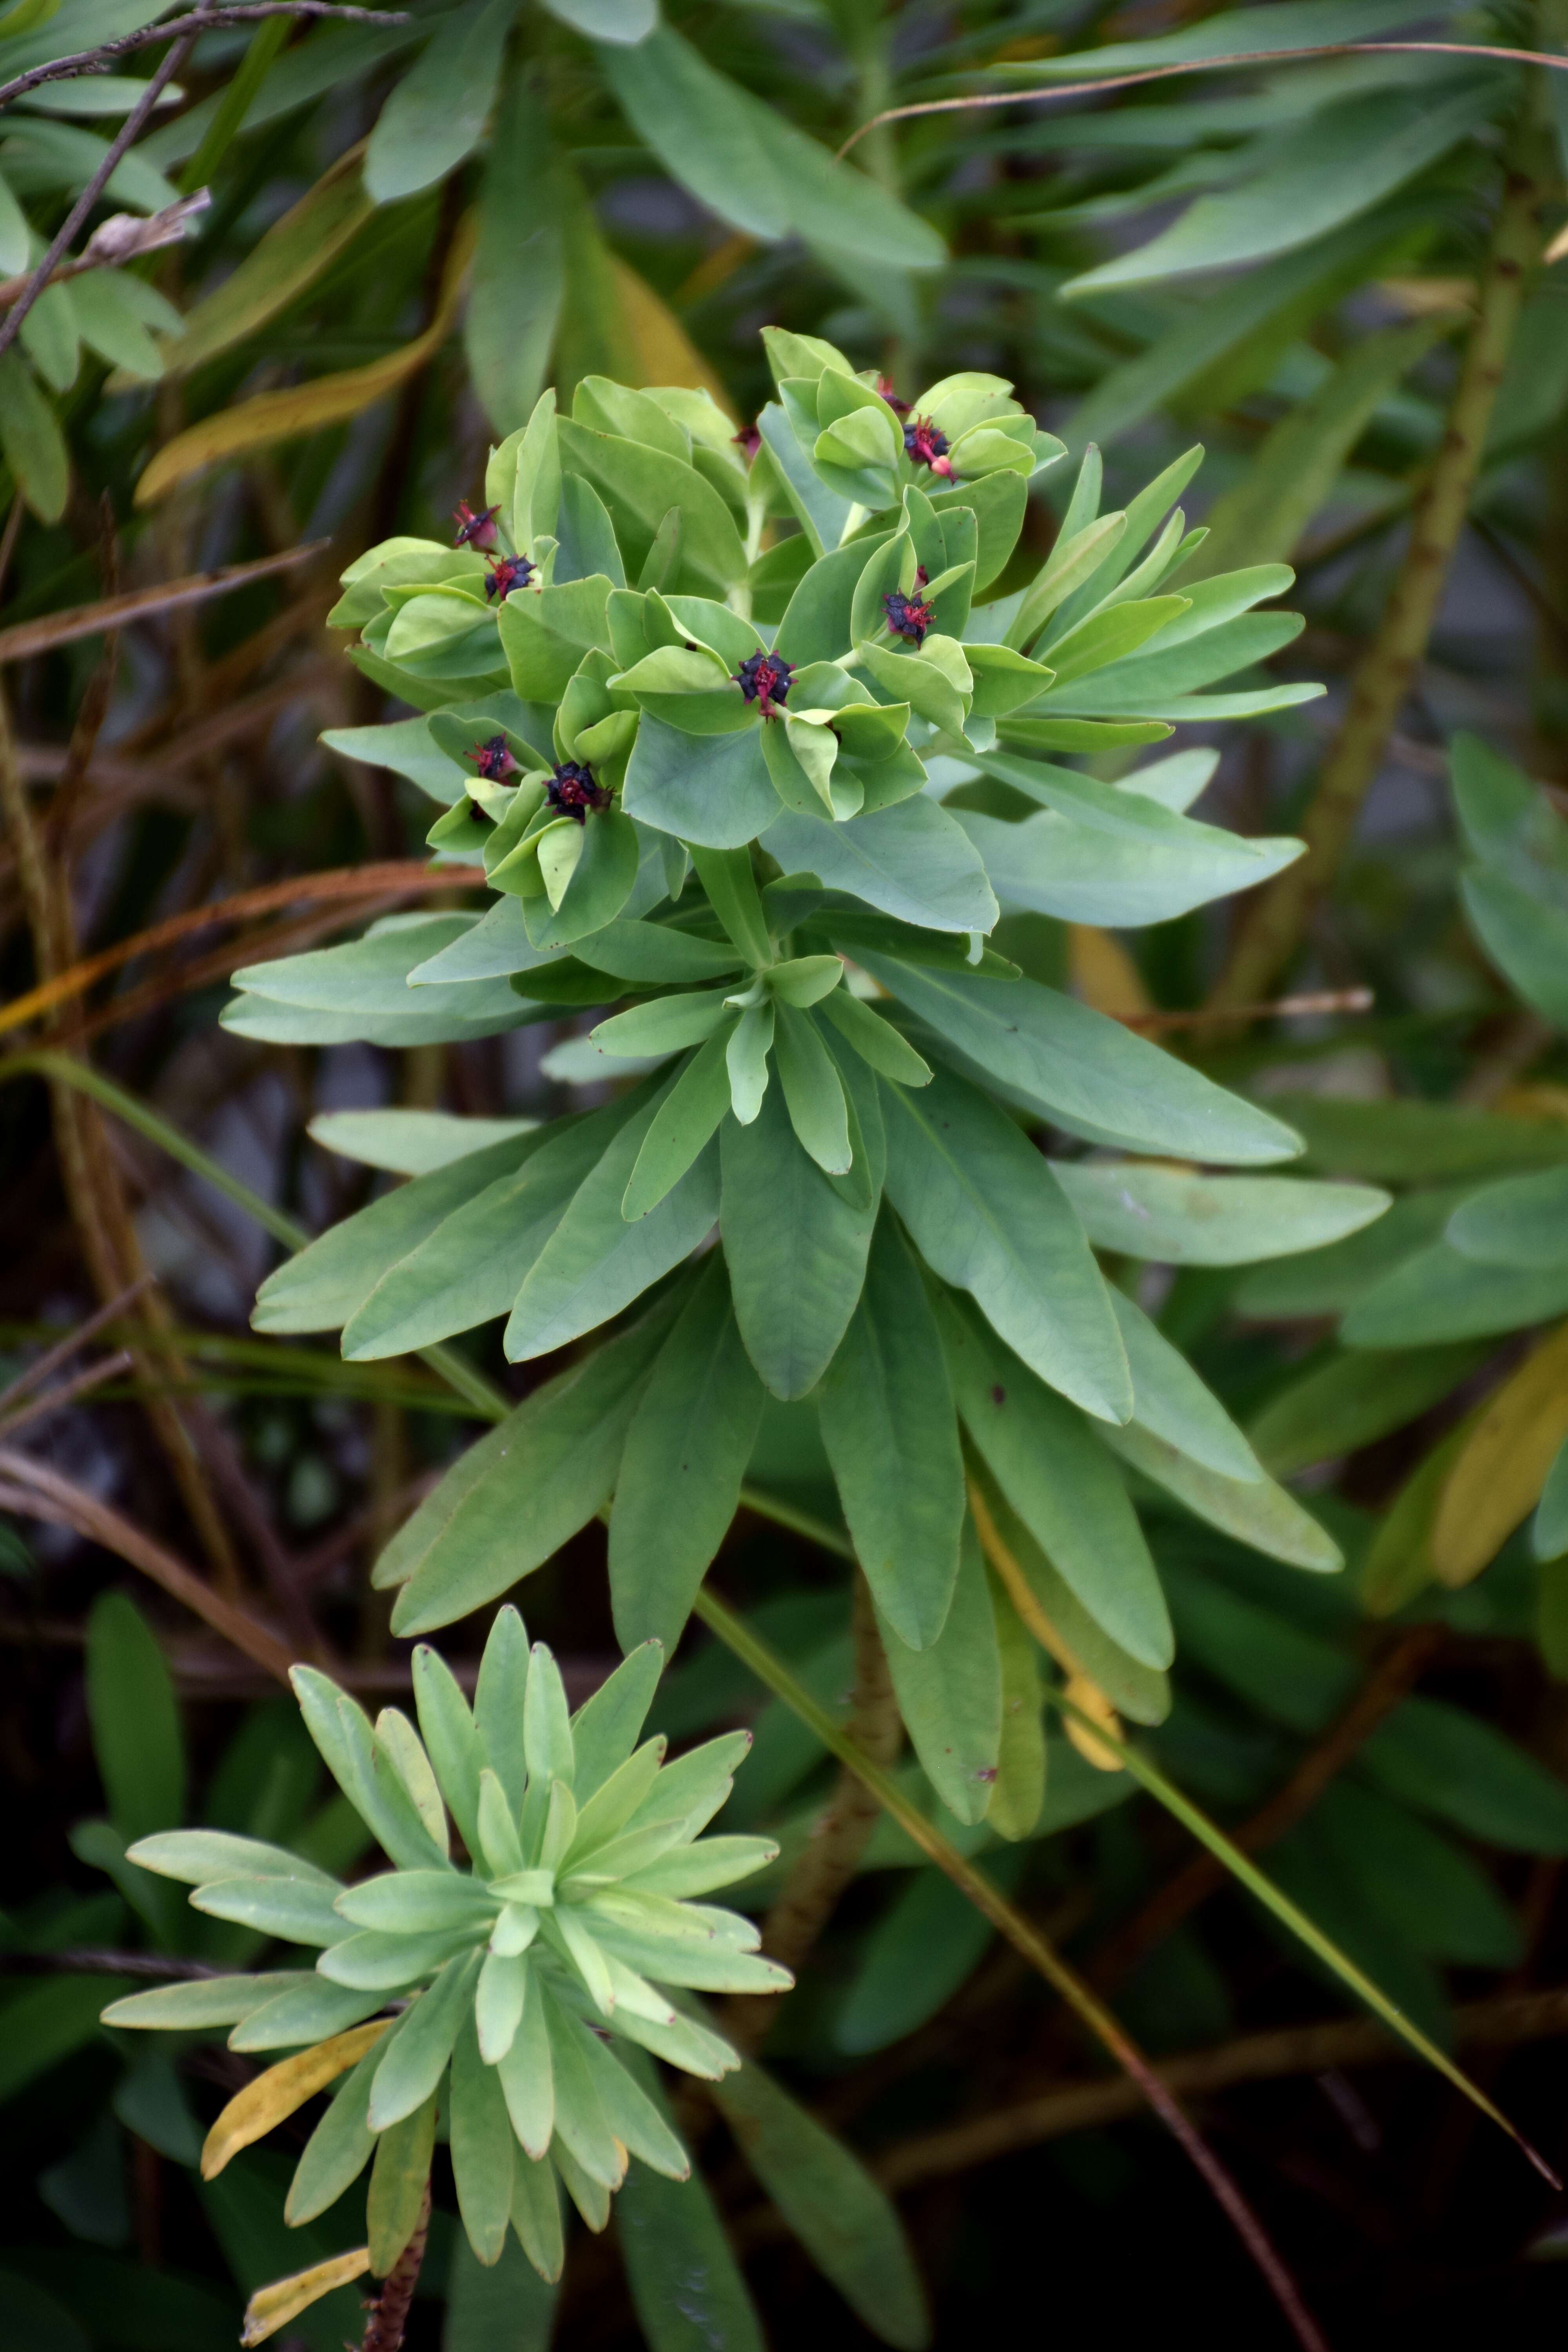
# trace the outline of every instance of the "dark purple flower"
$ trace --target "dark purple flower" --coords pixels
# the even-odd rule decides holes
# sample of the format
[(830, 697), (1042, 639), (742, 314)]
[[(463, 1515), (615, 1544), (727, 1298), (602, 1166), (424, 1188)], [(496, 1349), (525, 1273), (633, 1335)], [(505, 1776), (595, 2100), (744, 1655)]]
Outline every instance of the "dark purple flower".
[(486, 581), (486, 601), (495, 597), (504, 600), (513, 590), (527, 586), (534, 577), (535, 566), (524, 554), (496, 559), (492, 563)]
[(756, 701), (761, 714), (765, 718), (776, 715), (785, 702), (794, 675), (793, 666), (773, 654), (759, 651), (746, 657), (734, 678), (747, 702)]
[(557, 765), (546, 788), (548, 802), (555, 811), (583, 824), (589, 809), (599, 811), (610, 807), (612, 797), (610, 791), (596, 782), (588, 764), (569, 761)]
[(879, 374), (875, 387), (879, 394), (898, 415), (908, 415), (910, 404), (898, 396), (890, 381), (886, 375)]
[(914, 463), (926, 465), (935, 474), (946, 478), (952, 478), (952, 468), (948, 453), (950, 446), (947, 436), (928, 420), (916, 417), (903, 426), (904, 450)]
[(519, 763), (511, 753), (504, 735), (499, 733), (484, 742), (474, 746), (471, 755), (479, 777), (489, 782), (504, 782), (521, 772)]
[(761, 435), (756, 424), (742, 427), (731, 436), (733, 443), (740, 447), (748, 461), (754, 459), (761, 446)]
[(454, 519), (458, 526), (455, 541), (457, 546), (470, 545), (482, 552), (489, 552), (497, 544), (498, 533), (494, 519), (500, 511), (499, 506), (491, 506), (477, 515), (465, 499), (454, 509)]
[(932, 621), (932, 606), (926, 601), (894, 591), (883, 598), (889, 631), (919, 647), (922, 646)]

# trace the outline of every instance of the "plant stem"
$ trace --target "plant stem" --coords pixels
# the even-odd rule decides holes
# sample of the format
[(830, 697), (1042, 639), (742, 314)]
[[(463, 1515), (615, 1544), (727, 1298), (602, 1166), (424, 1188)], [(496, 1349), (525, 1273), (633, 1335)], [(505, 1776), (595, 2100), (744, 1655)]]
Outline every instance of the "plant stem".
[(430, 2188), (426, 2180), (419, 2218), (413, 2234), (385, 2280), (379, 2296), (369, 2310), (361, 2352), (402, 2352), (409, 2313), (426, 2249), (431, 2209)]
[(1324, 2342), (1283, 2265), (1236, 2185), (1121, 2024), (1025, 1916), (930, 1822), (881, 1766), (866, 1757), (756, 1633), (705, 1588), (698, 1595), (693, 1608), (721, 1641), (816, 1733), (826, 1748), (859, 1778), (882, 1807), (1067, 2002), (1098, 2042), (1132, 2080), (1201, 2174), (1268, 2282), (1298, 2340), (1314, 2352), (1326, 2352)]
[(1211, 1003), (1234, 1011), (1267, 995), (1297, 953), (1315, 903), (1333, 881), (1403, 704), (1427, 646), (1482, 457), (1489, 420), (1522, 306), (1527, 275), (1542, 253), (1539, 211), (1551, 190), (1548, 149), (1532, 105), (1527, 105), (1517, 123), (1506, 162), (1504, 191), (1442, 442), (1415, 505), (1406, 552), (1381, 623), (1354, 675), (1350, 703), (1300, 828), (1308, 852), (1249, 900)]
[[(761, 1937), (770, 1958), (796, 1971), (818, 1939), (838, 1901), (854, 1876), (881, 1810), (880, 1801), (854, 1767), (844, 1764), (831, 1799), (763, 1923)], [(868, 1587), (858, 1568), (853, 1578), (852, 1626), (855, 1659), (854, 1693), (847, 1735), (859, 1753), (881, 1768), (896, 1762), (902, 1739), (902, 1725)], [(755, 2048), (768, 2031), (781, 1996), (763, 1994), (733, 2000), (726, 2011), (726, 2028), (747, 2046)]]

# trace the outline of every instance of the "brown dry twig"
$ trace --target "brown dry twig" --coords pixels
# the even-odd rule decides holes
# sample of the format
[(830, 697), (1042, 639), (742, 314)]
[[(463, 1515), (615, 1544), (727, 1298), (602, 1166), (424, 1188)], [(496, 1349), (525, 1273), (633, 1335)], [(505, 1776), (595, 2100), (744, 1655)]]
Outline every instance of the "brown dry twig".
[(468, 866), (429, 867), (416, 860), (392, 860), (355, 868), (346, 868), (258, 887), (179, 914), (74, 965), (0, 1009), (0, 1031), (14, 1029), (77, 996), (118, 968), (201, 930), (244, 920), (283, 906), (334, 898), (355, 900), (381, 897), (393, 898), (481, 885), (485, 878), (482, 868)]
[(312, 561), (331, 543), (315, 540), (279, 554), (190, 574), (176, 580), (46, 615), (0, 631), (0, 664), (17, 662), (86, 636), (104, 632), (185, 605)]
[(105, 73), (118, 58), (181, 36), (229, 28), (279, 16), (303, 18), (329, 16), (333, 20), (392, 26), (409, 22), (405, 13), (376, 11), (339, 4), (339, 0), (245, 0), (245, 4), (200, 11), (141, 28), (85, 51), (71, 53), (36, 68), (0, 86), (0, 110), (50, 81)]
[(279, 1681), (286, 1683), (293, 1657), (284, 1643), (249, 1613), (214, 1591), (183, 1561), (112, 1507), (44, 1465), (9, 1448), (0, 1447), (0, 1507), (23, 1516), (68, 1528), (124, 1559)]

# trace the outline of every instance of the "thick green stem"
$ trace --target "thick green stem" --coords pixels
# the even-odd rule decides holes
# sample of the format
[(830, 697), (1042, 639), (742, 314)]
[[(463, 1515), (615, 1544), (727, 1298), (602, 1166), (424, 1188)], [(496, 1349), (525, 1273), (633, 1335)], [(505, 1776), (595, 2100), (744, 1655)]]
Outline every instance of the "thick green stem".
[(1250, 900), (1212, 1002), (1237, 1008), (1266, 998), (1303, 940), (1313, 907), (1333, 881), (1400, 710), (1426, 649), (1484, 449), (1488, 426), (1524, 298), (1527, 276), (1541, 256), (1541, 206), (1551, 190), (1549, 149), (1532, 107), (1521, 117), (1509, 153), (1504, 191), (1443, 439), (1413, 513), (1408, 547), (1387, 608), (1354, 676), (1351, 702), (1300, 828), (1308, 853)]

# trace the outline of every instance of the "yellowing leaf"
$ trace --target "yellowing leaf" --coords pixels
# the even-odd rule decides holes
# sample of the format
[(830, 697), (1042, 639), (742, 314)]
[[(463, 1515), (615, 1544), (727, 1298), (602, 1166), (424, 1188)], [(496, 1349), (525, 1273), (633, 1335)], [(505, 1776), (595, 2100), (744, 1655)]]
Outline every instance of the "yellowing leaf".
[(397, 388), (433, 356), (450, 332), (476, 237), (471, 215), (461, 224), (454, 242), (436, 314), (424, 332), (406, 344), (363, 367), (319, 377), (286, 390), (263, 394), (205, 419), (175, 436), (155, 455), (138, 481), (134, 503), (143, 507), (155, 502), (177, 484), (216, 462), (345, 421)]
[(1563, 1325), (1543, 1342), (1485, 1407), (1443, 1486), (1433, 1530), (1430, 1554), (1437, 1580), (1451, 1587), (1463, 1584), (1480, 1571), (1537, 1502), (1550, 1467), (1568, 1432), (1568, 1324)]
[[(1076, 1654), (1047, 1614), (1015, 1554), (1004, 1538), (977, 1480), (968, 1482), (971, 1508), (986, 1558), (1020, 1622), (1068, 1676), (1065, 1695), (1069, 1702), (1120, 1740), (1125, 1736), (1118, 1714), (1104, 1691), (1085, 1670)], [(1064, 1714), (1064, 1728), (1073, 1747), (1096, 1769), (1116, 1773), (1123, 1769), (1121, 1759), (1070, 1714)]]
[[(1122, 1727), (1108, 1696), (1087, 1675), (1075, 1675), (1068, 1680), (1064, 1695), (1076, 1707), (1119, 1738), (1123, 1738)], [(1119, 1755), (1096, 1738), (1075, 1716), (1063, 1717), (1068, 1738), (1082, 1758), (1098, 1770), (1115, 1773), (1122, 1769)]]
[(305, 2309), (329, 2293), (365, 2274), (369, 2268), (369, 2248), (361, 2247), (260, 2288), (251, 2297), (245, 2310), (240, 2346), (249, 2347), (264, 2342)]
[(633, 386), (676, 385), (706, 391), (730, 416), (735, 410), (721, 383), (703, 361), (672, 311), (644, 278), (605, 243), (580, 188), (567, 188), (563, 222), (567, 295), (556, 340), (556, 377), (563, 400), (584, 375), (604, 374)]
[(1432, 1538), (1437, 1508), (1448, 1473), (1474, 1427), (1478, 1415), (1473, 1413), (1447, 1433), (1409, 1475), (1384, 1516), (1362, 1567), (1360, 1598), (1364, 1608), (1374, 1617), (1390, 1617), (1435, 1580)]
[(1093, 925), (1075, 923), (1068, 925), (1069, 972), (1075, 993), (1093, 1008), (1112, 1017), (1150, 1012), (1154, 1006), (1134, 961), (1123, 945), (1111, 933)]
[(365, 142), (361, 142), (340, 157), (314, 186), (272, 226), (221, 286), (187, 313), (184, 334), (162, 344), (167, 375), (184, 374), (256, 331), (317, 280), (376, 209), (363, 188), (359, 168)]
[(610, 257), (628, 338), (637, 357), (633, 383), (684, 386), (707, 392), (726, 414), (734, 416), (733, 405), (720, 378), (706, 363), (667, 304), (635, 269), (616, 256)]
[(238, 2151), (260, 2137), (354, 2063), (388, 2029), (392, 2020), (381, 2018), (333, 2036), (269, 2068), (248, 2083), (226, 2105), (213, 2124), (202, 2150), (201, 2167), (204, 2179), (213, 2179)]

